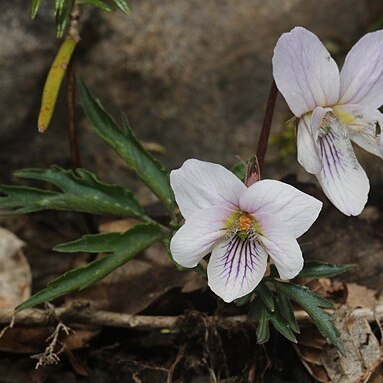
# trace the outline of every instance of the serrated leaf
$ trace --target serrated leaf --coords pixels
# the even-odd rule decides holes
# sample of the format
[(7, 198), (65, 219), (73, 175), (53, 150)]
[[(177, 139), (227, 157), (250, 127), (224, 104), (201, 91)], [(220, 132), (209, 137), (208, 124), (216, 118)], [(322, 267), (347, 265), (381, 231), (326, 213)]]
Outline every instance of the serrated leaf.
[[(17, 312), (44, 302), (50, 301), (64, 295), (76, 290), (81, 290), (86, 288), (102, 279), (111, 272), (127, 262), (140, 252), (162, 238), (163, 234), (159, 226), (151, 224), (138, 225), (124, 233), (110, 233), (88, 236), (84, 240), (87, 244), (85, 247), (79, 243), (78, 248), (94, 250), (100, 249), (112, 253), (104, 257), (96, 260), (85, 266), (74, 269), (64, 274), (47, 285), (47, 287), (33, 295), (33, 296), (15, 308)], [(73, 242), (72, 244), (67, 244), (67, 249), (76, 246)], [(66, 246), (65, 244), (61, 246), (61, 252)], [(102, 237), (102, 241), (100, 243), (100, 237)], [(103, 240), (104, 245), (100, 245)], [(94, 247), (91, 246), (93, 241)]]
[(78, 239), (67, 243), (57, 245), (52, 249), (55, 251), (66, 253), (86, 252), (89, 253), (106, 253), (111, 251), (111, 249), (115, 249), (116, 244), (118, 244), (121, 239), (121, 233), (113, 232), (109, 232), (111, 233), (92, 234), (85, 235)]
[[(15, 175), (19, 177), (44, 181), (54, 184), (62, 191), (60, 192), (48, 191), (35, 188), (20, 186), (4, 186), (0, 187), (0, 191), (7, 195), (0, 198), (0, 209), (14, 209), (11, 213), (21, 214), (51, 209), (84, 212), (96, 214), (112, 214), (122, 216), (129, 216), (143, 219), (147, 218), (144, 213), (143, 209), (136, 200), (131, 191), (120, 186), (100, 182), (94, 174), (84, 169), (77, 169), (76, 173), (71, 170), (67, 170), (57, 167), (53, 167), (49, 169), (25, 169), (15, 172)], [(7, 215), (10, 211), (1, 211)]]
[(332, 303), (321, 297), (320, 297), (312, 292), (306, 287), (294, 284), (275, 281), (275, 285), (280, 293), (285, 295), (294, 301), (306, 311), (312, 319), (323, 336), (329, 339), (334, 346), (344, 355), (344, 348), (339, 338), (339, 334), (332, 321), (332, 316), (323, 310), (322, 307), (332, 307)]
[(295, 317), (294, 311), (291, 303), (289, 298), (285, 295), (278, 292), (277, 297), (277, 303), (279, 310), (281, 314), (288, 323), (292, 331), (293, 331), (297, 334), (300, 334), (300, 329)]
[[(323, 308), (332, 308), (333, 306), (332, 302), (312, 292), (308, 287), (290, 283), (286, 283), (275, 281), (275, 283), (280, 292), (283, 292), (291, 299), (297, 302), (297, 299), (304, 302), (307, 301), (311, 305)], [(285, 292), (289, 290), (289, 295)]]
[(272, 292), (267, 285), (263, 282), (260, 282), (255, 291), (259, 296), (262, 300), (269, 311), (273, 312), (275, 309), (274, 301)]
[(36, 16), (38, 12), (42, 0), (34, 0), (32, 1), (31, 10), (31, 17), (33, 20)]
[(80, 3), (83, 4), (87, 4), (92, 5), (105, 11), (108, 12), (112, 11), (114, 9), (111, 5), (104, 2), (105, 1), (97, 0), (81, 0)]
[(127, 14), (130, 14), (130, 8), (127, 3), (126, 0), (114, 0), (115, 5), (123, 12)]
[(125, 126), (124, 132), (120, 129), (110, 115), (105, 111), (100, 103), (96, 101), (80, 78), (78, 78), (78, 84), (80, 92), (82, 106), (91, 123), (93, 130), (117, 152), (127, 163), (150, 189), (160, 198), (169, 211), (171, 211), (174, 203), (174, 196), (170, 184), (169, 176), (161, 164), (148, 153), (138, 141), (133, 134), (129, 126)]
[(52, 64), (50, 69), (44, 86), (40, 109), (38, 119), (38, 128), (39, 132), (44, 132), (48, 127), (52, 117), (58, 96), (65, 73), (75, 49), (77, 42), (71, 38), (66, 38), (60, 47)]
[(269, 322), (270, 320), (270, 314), (267, 310), (262, 303), (260, 299), (255, 299), (250, 306), (249, 315), (251, 318), (258, 322), (256, 333), (257, 337), (257, 343), (261, 344), (265, 343), (269, 340), (270, 336)]
[(288, 322), (284, 319), (277, 307), (273, 312), (269, 311), (262, 299), (257, 299), (253, 301), (250, 307), (249, 314), (252, 318), (258, 322), (257, 331), (257, 342), (261, 344), (267, 342), (269, 339), (270, 334), (269, 325), (270, 321), (275, 329), (275, 330), (292, 342), (297, 343), (296, 338), (290, 327)]
[(278, 310), (275, 311), (275, 312), (270, 315), (270, 318), (271, 322), (276, 330), (282, 335), (289, 340), (294, 343), (297, 343), (297, 340), (291, 328), (290, 327), (288, 322), (283, 318)]
[(316, 261), (306, 261), (303, 268), (298, 277), (307, 278), (316, 278), (333, 277), (353, 269), (356, 265), (337, 265), (329, 263)]

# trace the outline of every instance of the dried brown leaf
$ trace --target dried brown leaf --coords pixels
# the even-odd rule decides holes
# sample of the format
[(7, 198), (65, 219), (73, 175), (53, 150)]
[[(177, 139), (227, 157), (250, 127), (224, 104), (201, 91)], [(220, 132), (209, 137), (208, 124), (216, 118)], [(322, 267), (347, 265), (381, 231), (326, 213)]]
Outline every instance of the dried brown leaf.
[(26, 299), (30, 297), (32, 280), (30, 267), (22, 251), (24, 243), (11, 232), (3, 228), (0, 228), (0, 308), (12, 308)]
[(132, 228), (138, 224), (143, 223), (139, 220), (134, 218), (127, 218), (129, 219), (113, 220), (115, 221), (106, 222), (102, 224), (99, 226), (99, 230), (101, 233), (108, 232), (124, 232)]
[(84, 326), (80, 329), (78, 328), (73, 332), (68, 334), (62, 341), (62, 342), (68, 350), (75, 350), (84, 348), (88, 346), (89, 342), (93, 337), (97, 335), (99, 331), (91, 326)]
[(41, 351), (45, 346), (45, 340), (50, 334), (53, 328), (45, 327), (43, 328), (11, 328), (6, 331), (3, 336), (0, 340), (0, 351), (14, 353), (22, 353), (33, 354)]
[(324, 278), (315, 279), (305, 280), (304, 284), (308, 286), (310, 290), (320, 295), (337, 303), (344, 304), (346, 300), (347, 294), (347, 290), (345, 282), (334, 279)]
[[(308, 326), (301, 329), (301, 333), (298, 337), (298, 343), (295, 348), (302, 362), (310, 374), (319, 382), (346, 383), (358, 383), (367, 382), (369, 378), (377, 369), (381, 363), (383, 354), (382, 349), (369, 323), (365, 318), (358, 316), (354, 316), (349, 308), (343, 308), (336, 310), (334, 322), (340, 334), (340, 337), (346, 351), (346, 357), (344, 357), (333, 347), (328, 344), (324, 344), (319, 341), (320, 336), (315, 329)], [(327, 374), (328, 380), (325, 379)]]
[(353, 308), (361, 307), (362, 308), (373, 308), (378, 304), (376, 297), (377, 292), (364, 286), (353, 283), (347, 283), (347, 290), (348, 292), (346, 302), (347, 305)]

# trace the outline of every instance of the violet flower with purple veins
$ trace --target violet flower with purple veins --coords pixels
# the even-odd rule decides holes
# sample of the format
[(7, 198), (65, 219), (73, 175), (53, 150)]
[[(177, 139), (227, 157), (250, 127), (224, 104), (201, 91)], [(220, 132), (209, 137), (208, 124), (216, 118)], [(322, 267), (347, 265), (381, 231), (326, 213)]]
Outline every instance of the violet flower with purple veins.
[(265, 275), (269, 254), (282, 279), (291, 279), (299, 273), (303, 266), (302, 253), (296, 239), (309, 229), (318, 216), (322, 206), (321, 202), (289, 185), (276, 180), (261, 180), (248, 187), (230, 171), (217, 164), (191, 159), (186, 161), (180, 169), (174, 170), (170, 173), (171, 184), (180, 210), (186, 222), (171, 239), (170, 249), (174, 260), (182, 266), (189, 268), (196, 267), (201, 259), (211, 252), (207, 269), (209, 287), (227, 303), (252, 292)]
[(291, 31), (282, 35), (275, 46), (273, 60), (273, 73), (278, 88), (284, 97), (295, 116), (299, 118), (297, 137), (298, 160), (305, 170), (316, 176), (326, 195), (336, 207), (346, 215), (359, 215), (366, 204), (369, 190), (369, 180), (356, 158), (352, 146), (351, 141), (373, 154), (382, 157), (383, 153), (381, 137), (376, 128), (377, 121), (382, 127), (383, 115), (377, 110), (383, 103), (383, 31), (371, 32), (359, 40), (347, 55), (341, 73), (325, 47), (313, 33), (301, 27), (296, 27)]

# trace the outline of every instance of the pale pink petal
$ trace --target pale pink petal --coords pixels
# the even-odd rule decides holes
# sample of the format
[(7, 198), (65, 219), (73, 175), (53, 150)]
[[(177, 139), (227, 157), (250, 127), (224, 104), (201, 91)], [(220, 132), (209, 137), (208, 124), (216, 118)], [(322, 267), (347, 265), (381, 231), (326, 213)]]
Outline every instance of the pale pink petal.
[(241, 198), (240, 203), (241, 210), (251, 213), (257, 218), (259, 213), (264, 213), (271, 214), (283, 221), (296, 238), (300, 236), (307, 231), (317, 218), (322, 207), (322, 202), (288, 184), (274, 180), (261, 180), (251, 186)]
[(366, 174), (356, 159), (346, 128), (339, 125), (333, 122), (328, 133), (319, 138), (320, 154), (322, 159), (323, 167), (321, 171), (317, 176), (318, 180), (322, 187), (325, 194), (336, 207), (346, 215), (356, 215), (360, 214), (366, 204), (369, 190), (369, 182)]
[(377, 121), (382, 127), (383, 116), (377, 109), (362, 105), (356, 104), (345, 105), (337, 106), (334, 110), (339, 116), (342, 124), (342, 118), (349, 129), (350, 139), (362, 148), (371, 153), (382, 158), (383, 150), (381, 140), (381, 136), (377, 134)]
[(298, 273), (303, 269), (303, 259), (301, 250), (295, 238), (285, 223), (275, 216), (263, 213), (261, 214), (257, 214), (256, 218), (261, 230), (259, 238), (267, 250), (277, 269), (281, 279), (291, 279), (298, 275)]
[(304, 167), (306, 171), (312, 174), (316, 174), (319, 173), (322, 167), (318, 151), (318, 144), (319, 126), (327, 112), (332, 110), (329, 108), (316, 107), (311, 115), (306, 115), (301, 118), (299, 122), (297, 134), (297, 152), (298, 162)]
[(295, 116), (300, 117), (305, 113), (314, 110), (316, 106), (327, 106), (335, 104), (338, 100), (339, 96), (339, 71), (337, 65), (316, 35), (309, 31), (301, 27), (297, 27), (288, 33), (284, 33), (279, 39), (274, 50), (273, 63), (273, 74), (278, 88), (284, 97)]
[(376, 32), (368, 33), (358, 41), (350, 51), (347, 56), (340, 75), (340, 100), (339, 104), (363, 104), (376, 108), (380, 107), (383, 103), (383, 31), (381, 30)]
[(200, 210), (195, 214), (187, 219), (185, 223), (175, 234), (171, 240), (170, 247), (170, 251), (174, 260), (183, 267), (191, 268), (197, 266), (198, 262), (206, 255), (211, 252), (218, 240), (226, 234), (227, 229), (225, 226), (225, 222), (235, 211), (220, 207), (211, 207), (206, 209)]
[(241, 194), (246, 190), (246, 186), (231, 172), (222, 166), (217, 164), (201, 161), (194, 159), (188, 159), (179, 169), (171, 171), (170, 176), (171, 185), (174, 192), (176, 201), (185, 220), (197, 211), (212, 206), (221, 206), (234, 209), (237, 208)]
[(363, 132), (357, 133), (350, 132), (350, 139), (356, 144), (363, 149), (379, 157), (383, 158), (383, 149), (382, 145), (381, 136), (375, 136), (375, 129), (371, 129), (370, 127), (366, 127)]
[(209, 285), (212, 291), (219, 296), (226, 302), (230, 302), (247, 294), (254, 290), (263, 277), (265, 273), (267, 265), (267, 253), (263, 246), (257, 241), (244, 240), (237, 236), (233, 238), (223, 241), (214, 248), (208, 264), (207, 272)]

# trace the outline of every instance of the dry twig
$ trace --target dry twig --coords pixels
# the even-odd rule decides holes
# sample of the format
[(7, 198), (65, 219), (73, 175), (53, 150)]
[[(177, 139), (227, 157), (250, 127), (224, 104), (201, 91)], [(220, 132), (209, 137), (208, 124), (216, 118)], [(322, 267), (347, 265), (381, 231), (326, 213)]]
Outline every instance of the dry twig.
[[(132, 328), (145, 331), (167, 329), (177, 329), (185, 316), (154, 316), (136, 315), (92, 309), (88, 304), (76, 303), (67, 307), (55, 308), (53, 313), (46, 310), (38, 309), (27, 309), (20, 312), (15, 315), (15, 324), (26, 326), (45, 326), (51, 323), (54, 324), (58, 321), (75, 324), (89, 324), (112, 327)], [(223, 327), (233, 327), (241, 325), (245, 323), (251, 323), (247, 316), (243, 315), (235, 316), (221, 317), (205, 316), (206, 323), (213, 323), (218, 326)], [(367, 308), (355, 309), (350, 312), (349, 317), (358, 318), (362, 318), (373, 323), (378, 320), (383, 320), (383, 305), (379, 305), (374, 310)], [(8, 325), (14, 315), (13, 309), (0, 309), (0, 325)], [(299, 323), (310, 321), (308, 314), (303, 311), (296, 311), (295, 315)], [(329, 314), (333, 314), (334, 310), (328, 310)]]

